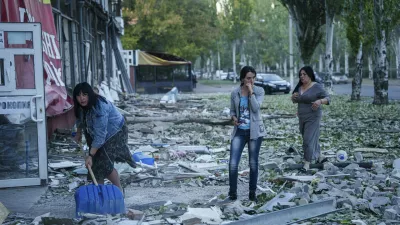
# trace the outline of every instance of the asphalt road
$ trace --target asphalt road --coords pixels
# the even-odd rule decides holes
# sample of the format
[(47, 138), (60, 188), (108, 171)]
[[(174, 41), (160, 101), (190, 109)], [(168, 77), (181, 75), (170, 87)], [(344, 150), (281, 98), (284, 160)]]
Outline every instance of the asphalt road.
[[(341, 95), (351, 95), (352, 88), (350, 83), (346, 84), (335, 84), (333, 88), (334, 92), (335, 93)], [(390, 100), (400, 100), (400, 86), (394, 85), (390, 85), (390, 82), (389, 84), (388, 95)], [(366, 97), (373, 97), (374, 95), (374, 89), (373, 85), (367, 84), (363, 84), (361, 90), (361, 96)]]
[[(206, 85), (198, 83), (196, 88), (194, 90), (195, 93), (230, 93), (233, 89), (234, 88), (238, 86), (238, 84), (234, 85)], [(333, 88), (335, 94), (342, 95), (351, 95), (352, 88), (351, 87), (351, 83), (347, 83), (349, 84), (335, 84)], [(396, 85), (391, 85), (389, 82), (389, 99), (394, 100), (400, 100), (400, 85), (394, 84)], [(374, 88), (372, 84), (363, 84), (361, 90), (361, 96), (366, 97), (373, 97), (374, 95)]]

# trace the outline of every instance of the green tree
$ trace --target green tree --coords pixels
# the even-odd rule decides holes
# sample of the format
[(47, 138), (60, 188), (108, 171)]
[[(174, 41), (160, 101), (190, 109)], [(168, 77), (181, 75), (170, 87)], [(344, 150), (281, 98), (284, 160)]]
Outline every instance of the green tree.
[(323, 33), (321, 28), (325, 23), (325, 10), (324, 1), (304, 0), (279, 0), (288, 10), (292, 17), (295, 25), (300, 54), (303, 64), (310, 64), (311, 59), (316, 48), (321, 41)]
[(371, 19), (372, 17), (373, 6), (372, 2), (366, 2), (362, 0), (348, 0), (346, 3), (345, 12), (343, 18), (346, 24), (346, 36), (349, 42), (350, 46), (351, 53), (356, 56), (356, 71), (353, 78), (352, 83), (352, 89), (351, 100), (360, 100), (360, 97), (363, 73), (363, 62), (364, 54), (365, 50), (370, 48), (372, 44), (373, 38), (372, 32), (370, 32), (373, 28), (373, 24)]
[(390, 36), (390, 33), (394, 27), (399, 24), (400, 17), (399, 10), (399, 4), (397, 0), (374, 0), (374, 8), (373, 12), (374, 16), (375, 32), (375, 43), (374, 47), (375, 59), (375, 67), (373, 75), (374, 85), (374, 97), (373, 104), (381, 105), (384, 104), (388, 104), (388, 71), (387, 48), (387, 40)]
[[(228, 41), (232, 44), (232, 51), (233, 73), (237, 75), (236, 68), (236, 48), (237, 44), (240, 44), (240, 48), (241, 54), (244, 54), (243, 44), (245, 35), (248, 31), (250, 24), (251, 14), (253, 10), (253, 0), (227, 0), (225, 1), (221, 1), (221, 4), (223, 11), (220, 15), (221, 22), (223, 30), (226, 36)], [(233, 81), (236, 82), (236, 76)]]
[(123, 47), (126, 49), (140, 49), (148, 51), (166, 52), (172, 54), (182, 57), (193, 62), (199, 55), (206, 53), (216, 47), (214, 39), (218, 39), (220, 33), (217, 24), (216, 4), (214, 0), (207, 1), (187, 0), (183, 1), (177, 0), (137, 0), (135, 1), (124, 1), (124, 6), (123, 13), (125, 24), (125, 34), (122, 38)]

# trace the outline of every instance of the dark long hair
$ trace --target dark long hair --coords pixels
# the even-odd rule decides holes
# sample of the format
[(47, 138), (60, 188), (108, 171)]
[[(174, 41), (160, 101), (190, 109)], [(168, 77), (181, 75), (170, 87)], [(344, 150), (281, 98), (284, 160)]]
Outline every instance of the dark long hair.
[[(80, 108), (88, 109), (94, 106), (96, 106), (99, 98), (99, 95), (95, 93), (91, 85), (86, 82), (83, 82), (76, 85), (73, 91), (74, 111), (76, 118), (79, 118), (80, 116)], [(81, 93), (83, 93), (88, 95), (88, 102), (87, 106), (83, 107), (78, 103), (77, 98), (77, 96)]]
[(307, 66), (305, 66), (300, 69), (298, 74), (299, 80), (298, 84), (297, 84), (292, 93), (299, 92), (299, 89), (302, 84), (300, 77), (301, 75), (301, 71), (304, 70), (305, 72), (310, 78), (312, 82), (315, 82), (315, 74), (312, 68), (313, 67)]
[(240, 73), (240, 77), (241, 85), (243, 84), (243, 79), (247, 76), (245, 75), (249, 72), (254, 73), (255, 77), (256, 76), (256, 72), (254, 68), (250, 66), (245, 66), (241, 69)]

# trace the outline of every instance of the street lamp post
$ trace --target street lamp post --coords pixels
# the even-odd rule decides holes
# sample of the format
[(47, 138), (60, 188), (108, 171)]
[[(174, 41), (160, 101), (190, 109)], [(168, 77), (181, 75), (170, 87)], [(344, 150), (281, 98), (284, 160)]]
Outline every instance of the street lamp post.
[[(294, 80), (293, 75), (294, 77), (294, 73), (293, 68), (294, 70), (293, 61), (293, 37), (292, 39), (293, 33), (293, 28), (292, 17), (290, 13), (290, 10), (288, 10), (289, 16), (289, 66), (290, 80), (291, 88), (294, 88)], [(275, 7), (275, 6), (274, 2), (272, 2), (271, 7), (273, 10)]]
[(293, 37), (292, 30), (293, 32), (292, 25), (293, 27), (292, 21), (292, 17), (289, 10), (289, 64), (290, 80), (291, 88), (294, 88), (294, 84), (293, 75), (294, 74), (293, 67), (293, 44), (292, 35)]

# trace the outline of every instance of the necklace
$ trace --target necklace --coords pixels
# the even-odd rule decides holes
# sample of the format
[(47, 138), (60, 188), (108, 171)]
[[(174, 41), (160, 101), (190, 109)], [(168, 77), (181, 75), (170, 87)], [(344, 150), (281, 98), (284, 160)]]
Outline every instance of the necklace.
[(312, 84), (312, 82), (310, 82), (306, 85), (308, 86), (303, 86), (303, 90), (307, 90)]

